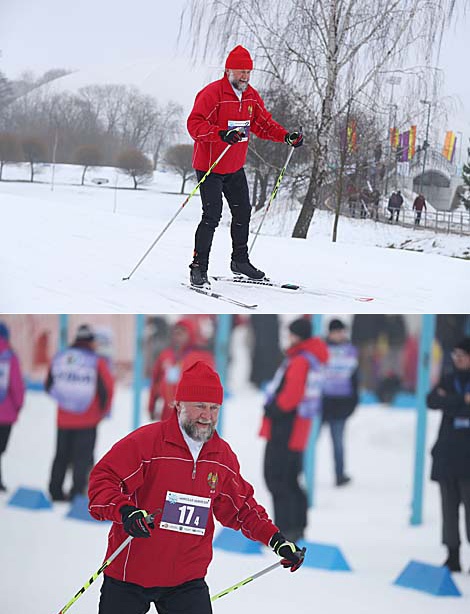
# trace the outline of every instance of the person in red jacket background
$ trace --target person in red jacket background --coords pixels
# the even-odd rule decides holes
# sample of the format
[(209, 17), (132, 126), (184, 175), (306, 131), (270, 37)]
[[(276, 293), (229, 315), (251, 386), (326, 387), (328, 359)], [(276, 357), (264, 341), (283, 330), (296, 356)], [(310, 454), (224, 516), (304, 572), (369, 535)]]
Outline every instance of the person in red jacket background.
[[(17, 420), (19, 412), (23, 404), (25, 387), (18, 358), (11, 347), (9, 340), (9, 330), (4, 322), (0, 322), (0, 464), (1, 458), (6, 449), (13, 425)], [(0, 467), (0, 491), (6, 490), (2, 477), (1, 464)]]
[[(270, 546), (282, 559), (283, 565), (294, 571), (303, 563), (303, 552), (283, 536), (269, 518), (264, 508), (255, 500), (253, 487), (241, 476), (238, 460), (231, 448), (216, 432), (218, 413), (223, 400), (223, 390), (218, 374), (203, 361), (199, 361), (184, 371), (176, 391), (176, 410), (168, 420), (144, 426), (124, 437), (100, 460), (91, 472), (89, 488), (89, 513), (96, 519), (113, 521), (109, 536), (106, 560), (130, 535), (134, 538), (105, 570), (98, 614), (143, 614), (154, 603), (158, 611), (167, 614), (210, 614), (212, 610), (207, 584), (204, 579), (211, 559), (215, 517), (222, 525), (242, 532), (246, 537)], [(155, 514), (154, 522), (147, 521), (150, 513)]]
[(286, 358), (278, 369), (267, 390), (267, 400), (260, 435), (267, 440), (264, 463), (264, 472), (266, 484), (273, 498), (275, 523), (288, 539), (295, 542), (302, 538), (307, 524), (307, 495), (298, 480), (302, 471), (303, 454), (308, 442), (313, 417), (321, 412), (323, 373), (323, 366), (328, 362), (328, 349), (326, 343), (318, 338), (312, 337), (312, 327), (310, 319), (300, 318), (295, 320), (289, 325), (290, 345), (286, 352)]
[[(53, 502), (71, 500), (76, 495), (86, 493), (89, 472), (94, 463), (93, 457), (98, 424), (110, 410), (114, 384), (106, 359), (97, 355), (94, 348), (95, 336), (90, 326), (84, 324), (79, 327), (73, 344), (65, 350), (57, 353), (54, 357), (45, 382), (45, 390), (58, 402), (57, 425), (57, 446), (50, 477), (49, 490)], [(67, 495), (63, 491), (63, 485), (68, 467), (72, 467), (72, 489)]]
[(231, 271), (256, 279), (262, 279), (266, 274), (250, 264), (248, 257), (248, 238), (251, 209), (248, 186), (243, 166), (247, 155), (249, 137), (251, 131), (258, 137), (276, 142), (284, 142), (296, 148), (303, 144), (303, 135), (299, 132), (290, 132), (273, 120), (258, 92), (249, 83), (253, 62), (248, 51), (239, 45), (228, 54), (223, 78), (209, 84), (197, 94), (193, 108), (187, 120), (187, 128), (194, 141), (193, 165), (199, 182), (228, 144), (232, 146), (218, 163), (216, 167), (200, 186), (203, 213), (201, 221), (196, 231), (193, 260), (190, 266), (190, 282), (197, 287), (209, 286), (207, 274), (209, 258), (214, 232), (220, 220), (222, 211), (222, 192), (226, 198), (232, 214), (231, 234), (232, 240)]
[[(174, 411), (174, 402), (177, 385), (183, 371), (196, 362), (202, 360), (213, 367), (214, 363), (213, 355), (208, 351), (195, 347), (197, 336), (196, 322), (186, 318), (182, 318), (175, 323), (171, 332), (171, 345), (160, 353), (156, 360), (152, 371), (148, 409), (151, 420), (158, 418), (164, 420), (168, 419)], [(160, 401), (160, 408), (156, 407)]]

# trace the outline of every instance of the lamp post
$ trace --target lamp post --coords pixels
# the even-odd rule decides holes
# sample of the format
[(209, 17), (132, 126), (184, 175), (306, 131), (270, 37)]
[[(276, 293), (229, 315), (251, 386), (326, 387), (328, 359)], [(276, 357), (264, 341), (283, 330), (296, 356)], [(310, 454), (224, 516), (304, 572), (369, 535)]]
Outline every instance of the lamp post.
[(425, 168), (426, 165), (427, 151), (429, 145), (428, 141), (430, 121), (431, 108), (432, 102), (425, 100), (419, 101), (423, 104), (428, 105), (428, 109), (427, 122), (425, 138), (423, 146), (424, 150), (422, 171), (420, 183), (420, 193), (422, 193)]
[[(387, 83), (391, 84), (390, 107), (389, 123), (396, 122), (397, 112), (397, 105), (393, 105), (393, 94), (395, 85), (399, 85), (401, 81), (401, 77), (393, 76), (386, 80)], [(388, 136), (390, 145), (389, 152), (389, 166), (392, 159), (392, 144), (390, 140), (390, 130), (391, 126), (389, 128), (389, 134)], [(389, 173), (387, 168), (385, 183), (385, 194), (389, 193), (388, 192), (388, 179)], [(392, 115), (392, 108), (394, 108), (394, 112)]]
[(462, 163), (462, 146), (463, 134), (461, 131), (457, 131), (457, 134), (460, 135), (459, 142), (459, 151), (458, 164), (459, 168), (461, 167)]

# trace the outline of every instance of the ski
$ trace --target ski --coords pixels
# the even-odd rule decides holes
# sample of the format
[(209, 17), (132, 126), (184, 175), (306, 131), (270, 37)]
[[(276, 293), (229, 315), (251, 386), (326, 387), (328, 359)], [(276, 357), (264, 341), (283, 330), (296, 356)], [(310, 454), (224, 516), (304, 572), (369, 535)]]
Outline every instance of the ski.
[(211, 279), (217, 281), (237, 283), (248, 285), (262, 286), (283, 289), (287, 290), (296, 291), (302, 290), (301, 286), (296, 284), (275, 282), (268, 278), (264, 278), (259, 280), (252, 279), (240, 276), (229, 277), (227, 276), (211, 276)]
[(259, 306), (256, 304), (249, 304), (245, 302), (237, 300), (231, 297), (227, 296), (223, 294), (217, 293), (208, 288), (198, 287), (192, 285), (187, 283), (182, 283), (181, 285), (189, 289), (212, 298), (213, 298), (230, 303), (234, 305), (248, 309), (255, 309)]
[(308, 288), (299, 284), (278, 282), (272, 280), (267, 278), (256, 280), (245, 277), (239, 276), (228, 277), (230, 276), (211, 276), (211, 279), (218, 281), (241, 284), (256, 286), (262, 286), (271, 288), (291, 291), (320, 296), (334, 295), (355, 300), (361, 302), (370, 302), (375, 299), (372, 297), (353, 297), (345, 293), (334, 291), (323, 292)]

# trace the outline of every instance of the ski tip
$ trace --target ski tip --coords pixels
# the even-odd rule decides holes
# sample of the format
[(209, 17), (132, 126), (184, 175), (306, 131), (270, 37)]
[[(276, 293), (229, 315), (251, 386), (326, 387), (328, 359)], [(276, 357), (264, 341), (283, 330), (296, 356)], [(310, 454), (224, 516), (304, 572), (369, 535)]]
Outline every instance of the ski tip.
[(370, 302), (374, 300), (374, 298), (372, 297), (358, 297), (356, 300), (360, 302)]

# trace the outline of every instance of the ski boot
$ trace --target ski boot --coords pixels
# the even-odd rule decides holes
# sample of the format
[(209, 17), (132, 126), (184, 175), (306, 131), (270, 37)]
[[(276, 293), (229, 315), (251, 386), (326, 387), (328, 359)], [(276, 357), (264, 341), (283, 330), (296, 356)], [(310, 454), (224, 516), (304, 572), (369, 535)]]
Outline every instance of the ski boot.
[(232, 260), (230, 266), (233, 273), (237, 275), (242, 275), (255, 280), (261, 280), (265, 278), (265, 273), (262, 271), (254, 267), (248, 260), (243, 262), (239, 262)]

